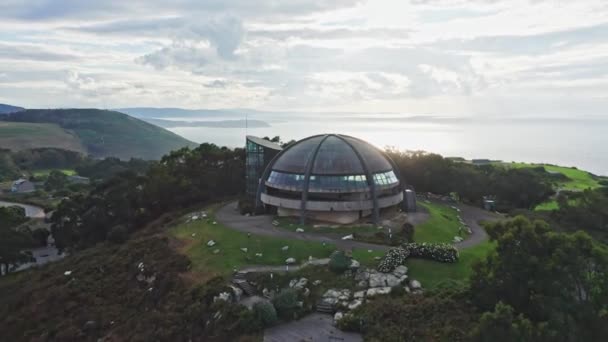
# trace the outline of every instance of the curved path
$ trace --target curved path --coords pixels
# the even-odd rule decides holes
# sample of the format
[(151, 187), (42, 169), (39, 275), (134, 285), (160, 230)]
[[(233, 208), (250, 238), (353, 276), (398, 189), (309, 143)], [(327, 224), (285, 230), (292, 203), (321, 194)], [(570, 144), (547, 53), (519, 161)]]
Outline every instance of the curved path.
[(0, 200), (0, 207), (18, 206), (24, 208), (25, 210), (25, 214), (27, 217), (34, 218), (45, 218), (45, 213), (43, 208), (32, 205), (13, 202), (9, 202)]
[[(378, 250), (382, 251), (390, 249), (392, 246), (368, 243), (351, 240), (343, 240), (340, 238), (319, 234), (299, 233), (279, 228), (272, 225), (273, 216), (269, 215), (248, 216), (244, 216), (239, 213), (237, 209), (237, 202), (232, 202), (220, 208), (215, 215), (216, 220), (228, 227), (238, 231), (259, 235), (299, 240), (320, 242), (332, 244), (341, 249), (350, 249), (354, 248), (365, 249)], [(460, 213), (463, 220), (471, 227), (472, 233), (464, 241), (454, 244), (458, 249), (472, 247), (487, 239), (487, 235), (484, 229), (477, 223), (482, 220), (496, 220), (502, 216), (478, 208), (463, 204), (459, 204), (455, 206), (460, 209)]]

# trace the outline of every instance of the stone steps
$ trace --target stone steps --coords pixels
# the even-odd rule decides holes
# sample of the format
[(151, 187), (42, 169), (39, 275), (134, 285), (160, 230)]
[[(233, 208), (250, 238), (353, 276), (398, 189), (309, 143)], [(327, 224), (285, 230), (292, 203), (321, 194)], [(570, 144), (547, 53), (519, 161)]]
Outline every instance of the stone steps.
[(233, 283), (241, 288), (246, 295), (251, 296), (255, 295), (257, 292), (255, 288), (245, 280), (243, 279), (235, 279), (234, 278)]
[(332, 314), (335, 312), (334, 307), (333, 305), (321, 301), (316, 304), (316, 311), (322, 313)]

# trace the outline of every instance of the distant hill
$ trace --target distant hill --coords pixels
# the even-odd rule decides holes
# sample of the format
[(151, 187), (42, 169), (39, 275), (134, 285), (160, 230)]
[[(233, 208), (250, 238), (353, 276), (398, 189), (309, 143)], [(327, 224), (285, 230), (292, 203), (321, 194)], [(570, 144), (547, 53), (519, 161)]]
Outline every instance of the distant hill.
[(6, 104), (1, 104), (0, 102), (0, 115), (3, 114), (11, 113), (20, 111), (24, 110), (24, 108), (16, 106), (14, 106)]
[(203, 127), (226, 128), (241, 128), (250, 127), (250, 128), (271, 127), (267, 122), (259, 120), (225, 120), (203, 121), (194, 121), (172, 120), (149, 118), (140, 118), (143, 120), (150, 123), (164, 128), (187, 127)]
[(260, 112), (247, 109), (220, 109), (216, 110), (206, 109), (194, 109), (172, 108), (137, 107), (132, 108), (120, 108), (114, 110), (140, 118), (163, 118), (167, 119), (172, 118), (199, 118), (203, 117), (216, 118), (233, 118), (242, 119), (245, 114), (255, 114)]
[[(73, 150), (83, 150), (94, 157), (103, 157), (112, 156), (124, 159), (128, 159), (133, 157), (145, 159), (158, 159), (169, 151), (174, 150), (187, 146), (197, 146), (197, 144), (164, 129), (122, 113), (111, 111), (95, 109), (30, 109), (2, 116), (0, 123), (0, 146), (12, 149), (21, 149), (35, 147), (58, 147)], [(69, 146), (64, 146), (66, 141), (70, 141)]]

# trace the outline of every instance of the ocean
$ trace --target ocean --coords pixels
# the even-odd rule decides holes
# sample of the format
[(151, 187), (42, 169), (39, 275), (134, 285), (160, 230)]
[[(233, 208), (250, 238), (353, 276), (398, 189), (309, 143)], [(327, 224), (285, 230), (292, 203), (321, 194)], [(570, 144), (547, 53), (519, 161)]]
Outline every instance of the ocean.
[[(196, 142), (210, 142), (221, 146), (236, 147), (244, 146), (246, 134), (258, 136), (280, 136), (283, 141), (297, 140), (313, 134), (328, 133), (339, 133), (359, 137), (381, 148), (390, 146), (404, 150), (421, 150), (437, 153), (447, 157), (460, 157), (524, 162), (545, 163), (577, 167), (599, 175), (608, 175), (608, 119), (598, 117), (580, 118), (461, 118), (434, 116), (406, 116), (394, 114), (259, 114), (249, 115), (248, 120), (264, 120), (270, 127), (229, 128), (203, 127), (176, 127), (169, 130)], [(190, 117), (179, 120), (198, 120)], [(163, 119), (178, 120), (174, 117)]]

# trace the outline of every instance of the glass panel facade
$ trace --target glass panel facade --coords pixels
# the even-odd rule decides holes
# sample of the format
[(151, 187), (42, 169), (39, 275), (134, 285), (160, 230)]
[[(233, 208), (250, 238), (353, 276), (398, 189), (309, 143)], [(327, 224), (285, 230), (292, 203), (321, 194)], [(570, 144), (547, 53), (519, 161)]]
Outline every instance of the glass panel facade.
[[(331, 191), (352, 192), (367, 189), (367, 179), (365, 175), (328, 176), (316, 175), (310, 175), (309, 191)], [(272, 171), (268, 179), (269, 184), (279, 187), (288, 187), (298, 191), (302, 191), (305, 179), (305, 174), (294, 174)]]
[(251, 195), (255, 195), (257, 191), (258, 183), (264, 168), (264, 147), (247, 140), (246, 145), (246, 190), (247, 194)]
[(374, 181), (375, 184), (381, 186), (393, 185), (399, 182), (396, 176), (393, 171), (389, 171), (387, 172), (377, 173), (373, 175)]

